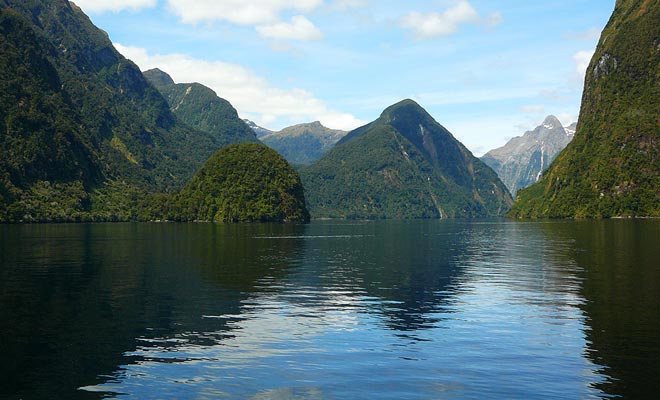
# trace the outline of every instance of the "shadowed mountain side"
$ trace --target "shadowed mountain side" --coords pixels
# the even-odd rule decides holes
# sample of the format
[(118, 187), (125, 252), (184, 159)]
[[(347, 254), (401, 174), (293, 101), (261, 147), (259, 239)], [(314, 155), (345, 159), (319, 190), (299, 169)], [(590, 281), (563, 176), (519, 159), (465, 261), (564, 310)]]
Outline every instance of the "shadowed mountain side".
[(81, 9), (65, 0), (0, 0), (0, 121), (0, 180), (0, 222), (39, 221), (123, 220), (135, 217), (136, 199), (148, 192), (170, 192), (181, 188), (208, 157), (224, 144), (210, 135), (193, 129), (177, 121), (162, 96), (143, 76), (136, 66), (117, 52), (106, 34), (94, 26)]
[(660, 321), (657, 317), (657, 312), (660, 308), (660, 272), (657, 267), (658, 253), (656, 239), (660, 234), (660, 224), (655, 220), (586, 220), (574, 222), (543, 223), (538, 225), (547, 241), (559, 243), (564, 249), (560, 252), (571, 258), (563, 263), (567, 266), (575, 264), (572, 269), (579, 271), (574, 282), (565, 282), (579, 285), (580, 298), (585, 300), (579, 304), (585, 315), (587, 351), (585, 355), (596, 364), (603, 367), (603, 371), (609, 378), (597, 384), (597, 388), (612, 397), (628, 399), (640, 399), (651, 398), (660, 392), (660, 345), (656, 339), (660, 336)]
[[(90, 224), (52, 225), (0, 225), (0, 273), (3, 278), (0, 282), (0, 319), (8, 322), (0, 332), (0, 348), (8, 361), (0, 364), (0, 398), (31, 398), (96, 399), (118, 396), (99, 386), (123, 375), (122, 366), (146, 362), (137, 349), (159, 349), (165, 351), (180, 344), (183, 336), (189, 345), (209, 346), (231, 339), (236, 322), (246, 318), (243, 305), (259, 293), (258, 281), (266, 277), (281, 279), (290, 272), (290, 265), (282, 260), (299, 252), (300, 243), (293, 241), (254, 241), (252, 236), (278, 234), (297, 234), (304, 226), (276, 224), (223, 225), (219, 224)], [(43, 262), (54, 255), (67, 264), (67, 268), (54, 268)], [(25, 280), (21, 291), (10, 290), (14, 279)], [(172, 358), (171, 363), (192, 361)], [(82, 391), (81, 386), (100, 391)], [(227, 316), (227, 318), (209, 318), (205, 316)], [(273, 252), (282, 255), (273, 259)]]

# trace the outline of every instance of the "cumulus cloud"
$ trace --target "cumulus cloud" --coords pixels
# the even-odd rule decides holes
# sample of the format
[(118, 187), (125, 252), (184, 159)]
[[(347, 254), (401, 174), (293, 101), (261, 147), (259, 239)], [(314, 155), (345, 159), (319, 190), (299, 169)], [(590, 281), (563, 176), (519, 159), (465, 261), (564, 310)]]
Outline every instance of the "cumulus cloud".
[(322, 5), (324, 0), (196, 0), (192, 2), (188, 0), (167, 0), (168, 7), (171, 12), (180, 18), (182, 22), (190, 24), (205, 22), (223, 21), (244, 26), (254, 26), (257, 32), (264, 38), (298, 40), (317, 40), (323, 36), (320, 30), (308, 19), (302, 15), (295, 15), (288, 23), (282, 20), (280, 15), (286, 12), (303, 12), (310, 11)]
[(323, 4), (323, 0), (197, 0), (193, 1), (187, 0), (168, 0), (169, 9), (185, 23), (192, 23), (218, 21), (226, 21), (241, 25), (257, 25), (272, 24), (278, 22), (282, 12), (291, 10), (301, 12), (313, 10)]
[(171, 75), (176, 82), (199, 82), (211, 88), (220, 96), (230, 101), (244, 118), (249, 118), (260, 124), (271, 126), (278, 121), (284, 121), (288, 124), (318, 120), (330, 128), (349, 130), (356, 128), (364, 123), (350, 114), (333, 110), (311, 93), (302, 89), (281, 89), (243, 66), (219, 61), (207, 61), (193, 58), (183, 54), (151, 55), (145, 49), (114, 44), (118, 51), (136, 63), (144, 70), (159, 68)]
[(563, 126), (568, 126), (578, 121), (578, 114), (566, 112), (556, 113), (556, 117), (561, 121)]
[(579, 51), (573, 55), (573, 60), (576, 65), (576, 70), (580, 77), (584, 79), (587, 69), (592, 58), (594, 54), (593, 50), (589, 51)]
[(156, 0), (75, 0), (74, 3), (83, 9), (86, 13), (100, 13), (109, 11), (114, 12), (118, 12), (124, 10), (136, 10), (155, 7), (157, 2)]
[(503, 19), (501, 13), (496, 12), (484, 20), (468, 0), (460, 0), (454, 5), (441, 13), (432, 12), (430, 13), (424, 13), (413, 11), (401, 19), (400, 23), (402, 27), (411, 30), (418, 38), (429, 38), (447, 36), (451, 35), (457, 32), (460, 26), (466, 24), (483, 24), (489, 27), (495, 26), (501, 23)]
[(316, 40), (320, 39), (324, 36), (319, 29), (310, 21), (305, 17), (301, 15), (293, 16), (290, 23), (284, 22), (280, 22), (269, 25), (258, 26), (256, 29), (260, 35), (267, 38), (280, 39), (307, 40)]

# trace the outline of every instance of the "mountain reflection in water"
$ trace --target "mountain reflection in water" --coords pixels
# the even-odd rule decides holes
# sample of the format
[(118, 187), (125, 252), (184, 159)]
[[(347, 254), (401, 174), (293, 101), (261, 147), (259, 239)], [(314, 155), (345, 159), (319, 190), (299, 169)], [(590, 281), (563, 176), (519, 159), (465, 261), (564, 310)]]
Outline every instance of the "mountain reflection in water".
[(0, 348), (5, 356), (2, 365), (0, 395), (10, 398), (97, 398), (118, 395), (135, 398), (371, 398), (604, 398), (612, 396), (639, 398), (660, 393), (659, 273), (657, 268), (660, 222), (650, 221), (518, 222), (497, 221), (419, 221), (411, 222), (321, 222), (305, 225), (129, 224), (0, 226)]

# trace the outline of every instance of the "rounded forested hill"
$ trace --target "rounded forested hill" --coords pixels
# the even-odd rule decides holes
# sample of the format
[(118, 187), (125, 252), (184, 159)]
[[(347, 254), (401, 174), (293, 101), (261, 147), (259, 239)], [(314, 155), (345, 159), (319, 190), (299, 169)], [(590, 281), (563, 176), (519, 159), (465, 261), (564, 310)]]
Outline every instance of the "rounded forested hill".
[(170, 200), (169, 209), (164, 213), (167, 219), (185, 221), (246, 222), (264, 222), (309, 221), (309, 214), (306, 207), (303, 188), (298, 174), (280, 154), (262, 144), (248, 143), (228, 146), (218, 151), (209, 159), (185, 188)]

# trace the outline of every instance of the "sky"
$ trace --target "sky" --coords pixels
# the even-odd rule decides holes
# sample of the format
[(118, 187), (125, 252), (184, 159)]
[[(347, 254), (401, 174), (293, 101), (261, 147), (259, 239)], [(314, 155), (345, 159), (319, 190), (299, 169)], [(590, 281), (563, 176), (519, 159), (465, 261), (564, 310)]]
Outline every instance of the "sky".
[(478, 156), (541, 124), (547, 115), (554, 114), (567, 126), (578, 119), (585, 71), (616, 0), (563, 0), (541, 1), (517, 0), (125, 0), (74, 0), (97, 26), (106, 31), (118, 50), (142, 69), (161, 68), (178, 83), (199, 82), (213, 89), (219, 96), (229, 100), (241, 116), (271, 130), (318, 120), (329, 128), (350, 130), (376, 119), (386, 107), (408, 97), (416, 101)]

